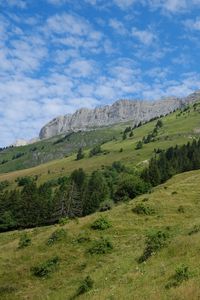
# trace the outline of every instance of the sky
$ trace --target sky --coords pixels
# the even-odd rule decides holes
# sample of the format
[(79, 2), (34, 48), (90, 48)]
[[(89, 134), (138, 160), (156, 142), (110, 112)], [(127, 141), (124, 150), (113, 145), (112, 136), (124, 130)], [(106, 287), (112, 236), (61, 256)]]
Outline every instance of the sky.
[(9, 145), (17, 139), (30, 139), (38, 136), (40, 128), (46, 123), (56, 116), (74, 112), (77, 108), (86, 107), (91, 108), (102, 105), (110, 104), (119, 99), (141, 99), (154, 100), (168, 96), (185, 96), (200, 88), (200, 0), (31, 0), (0, 0), (0, 147)]

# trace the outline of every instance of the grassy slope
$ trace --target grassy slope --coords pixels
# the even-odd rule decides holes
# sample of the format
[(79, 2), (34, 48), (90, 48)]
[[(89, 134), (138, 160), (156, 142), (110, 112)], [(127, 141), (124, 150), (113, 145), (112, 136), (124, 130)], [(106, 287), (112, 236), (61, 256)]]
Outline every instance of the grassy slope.
[[(126, 300), (139, 299), (163, 300), (168, 299), (200, 299), (200, 289), (199, 282), (200, 278), (199, 257), (200, 233), (189, 236), (188, 232), (196, 224), (200, 225), (199, 215), (200, 211), (200, 170), (187, 173), (177, 175), (162, 186), (156, 187), (151, 194), (141, 196), (131, 202), (119, 205), (109, 212), (99, 213), (80, 219), (78, 225), (74, 220), (64, 226), (68, 231), (68, 237), (63, 241), (50, 247), (44, 244), (49, 236), (59, 225), (28, 230), (26, 231), (32, 236), (32, 245), (22, 250), (17, 250), (18, 243), (21, 232), (18, 231), (0, 234), (0, 299), (10, 300), (21, 299), (61, 300), (69, 299), (76, 291), (83, 279), (89, 274), (94, 279), (94, 288), (88, 293), (78, 299), (103, 299), (122, 299)], [(170, 240), (168, 245), (149, 259), (145, 264), (138, 264), (137, 259), (142, 253), (145, 246), (145, 234), (153, 229), (165, 229), (169, 226)], [(85, 253), (91, 242), (81, 244), (73, 243), (80, 232), (88, 232), (93, 241), (102, 234), (112, 240), (114, 248), (110, 254), (91, 256)], [(61, 260), (60, 268), (47, 279), (37, 279), (31, 275), (30, 268), (47, 259), (59, 254)], [(183, 263), (188, 265), (193, 277), (176, 288), (166, 289), (165, 285), (169, 282), (169, 278), (174, 274), (175, 268)], [(135, 204), (142, 201), (146, 196), (149, 200), (145, 203), (155, 208), (156, 212), (155, 216), (138, 216), (131, 211)], [(90, 229), (90, 224), (101, 214), (107, 216), (112, 223), (112, 227), (101, 233)], [(185, 208), (185, 213), (179, 213), (177, 208), (181, 205)], [(5, 292), (14, 287), (16, 292)]]
[[(106, 141), (112, 140), (113, 137), (119, 138), (121, 131), (125, 129), (126, 126), (130, 125), (130, 121), (128, 123), (111, 126), (100, 128), (96, 130), (87, 132), (80, 132), (64, 135), (64, 134), (26, 146), (16, 147), (7, 149), (1, 152), (0, 153), (0, 173), (23, 169), (28, 168), (42, 164), (56, 159), (60, 159), (67, 156), (77, 152), (77, 151), (81, 146), (85, 149), (89, 149), (94, 145), (99, 144)], [(19, 153), (24, 153), (24, 155), (17, 159), (12, 159), (14, 155)], [(7, 163), (1, 164), (3, 160), (9, 161)]]
[[(134, 137), (128, 139), (123, 142), (121, 136), (115, 141), (111, 141), (103, 145), (102, 148), (109, 151), (110, 153), (106, 155), (102, 155), (90, 158), (88, 156), (88, 149), (86, 152), (86, 158), (79, 161), (75, 161), (76, 156), (75, 154), (63, 159), (55, 160), (38, 166), (33, 168), (7, 173), (9, 174), (0, 174), (0, 181), (7, 179), (13, 181), (18, 177), (23, 176), (39, 175), (38, 183), (41, 183), (47, 180), (71, 173), (74, 169), (81, 168), (88, 172), (90, 172), (105, 165), (110, 165), (114, 161), (120, 160), (127, 165), (132, 166), (137, 166), (149, 159), (153, 153), (154, 148), (158, 148), (165, 149), (172, 145), (185, 143), (195, 137), (199, 137), (200, 125), (199, 112), (192, 109), (189, 113), (187, 112), (177, 117), (177, 112), (163, 118), (164, 127), (159, 131), (158, 140), (154, 142), (144, 145), (143, 149), (139, 150), (135, 150), (135, 147), (138, 141), (142, 139), (142, 137), (146, 135), (152, 131), (157, 121), (153, 121), (134, 130)], [(113, 128), (119, 133), (122, 129), (122, 126), (126, 127), (126, 125), (118, 125)], [(120, 148), (123, 148), (123, 152), (120, 152)]]

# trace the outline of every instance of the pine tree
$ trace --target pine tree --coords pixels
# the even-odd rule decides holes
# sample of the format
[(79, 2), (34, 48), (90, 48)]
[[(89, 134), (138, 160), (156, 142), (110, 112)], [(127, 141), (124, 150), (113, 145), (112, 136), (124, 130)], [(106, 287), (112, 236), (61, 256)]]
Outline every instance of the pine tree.
[(81, 148), (79, 148), (77, 155), (76, 160), (80, 160), (84, 158), (84, 156), (83, 149)]

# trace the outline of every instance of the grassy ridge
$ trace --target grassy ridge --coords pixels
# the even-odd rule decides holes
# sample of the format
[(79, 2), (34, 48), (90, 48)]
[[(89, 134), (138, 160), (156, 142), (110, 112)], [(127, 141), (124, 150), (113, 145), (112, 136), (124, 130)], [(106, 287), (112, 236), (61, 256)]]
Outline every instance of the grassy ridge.
[[(119, 133), (128, 125), (122, 124), (114, 126), (112, 130), (116, 131), (118, 135), (117, 139), (106, 143), (101, 147), (108, 152), (106, 155), (101, 155), (90, 158), (88, 156), (89, 150), (85, 151), (86, 156), (83, 160), (75, 161), (76, 153), (66, 158), (56, 160), (28, 169), (7, 173), (9, 174), (0, 174), (0, 181), (9, 180), (14, 181), (17, 177), (38, 175), (38, 183), (41, 183), (51, 179), (66, 175), (70, 173), (75, 169), (79, 168), (83, 168), (85, 171), (90, 172), (105, 165), (109, 165), (113, 162), (119, 160), (128, 166), (135, 166), (139, 167), (144, 165), (148, 159), (152, 156), (155, 148), (165, 149), (176, 144), (184, 144), (191, 140), (192, 138), (199, 137), (200, 128), (199, 109), (195, 110), (192, 106), (190, 109), (180, 114), (179, 111), (162, 118), (164, 126), (159, 131), (156, 141), (148, 144), (145, 144), (143, 148), (139, 150), (135, 150), (135, 147), (138, 141), (152, 131), (157, 121), (150, 122), (134, 130), (134, 136), (125, 140), (122, 140), (122, 135)], [(85, 134), (91, 134), (95, 135), (97, 131)], [(123, 152), (119, 152), (122, 147)], [(0, 170), (3, 171), (1, 165)]]
[[(200, 207), (200, 188), (199, 184), (200, 178), (200, 171), (193, 171), (188, 173), (181, 174), (176, 176), (163, 185), (158, 187), (150, 194), (144, 195), (133, 201), (119, 205), (109, 212), (99, 213), (80, 219), (79, 222), (73, 221), (61, 227), (67, 230), (67, 237), (51, 246), (47, 245), (46, 241), (59, 225), (34, 229), (26, 231), (32, 239), (32, 246), (18, 250), (18, 242), (22, 232), (18, 231), (0, 234), (0, 299), (24, 299), (69, 299), (75, 294), (83, 279), (89, 274), (94, 281), (94, 288), (86, 294), (79, 297), (79, 299), (153, 299), (198, 299), (200, 295), (199, 279), (200, 281), (199, 257), (200, 232), (190, 235), (191, 229), (196, 225), (200, 225), (199, 219)], [(146, 263), (138, 264), (137, 260), (142, 254), (145, 247), (145, 237), (151, 230), (168, 230), (170, 236), (169, 241), (165, 247), (153, 255)], [(60, 267), (46, 279), (39, 279), (33, 276), (30, 269), (55, 255), (60, 256)], [(87, 251), (94, 241), (103, 235), (113, 242), (113, 249), (110, 253), (103, 255), (90, 255)], [(174, 274), (176, 267), (183, 263), (188, 266), (191, 273), (191, 277), (175, 288), (166, 289), (166, 285)], [(90, 226), (96, 218), (103, 215), (108, 218), (113, 226), (103, 231), (92, 230)], [(154, 208), (155, 214), (149, 216), (136, 214), (131, 211), (139, 202)], [(91, 241), (86, 241), (82, 243), (77, 243), (77, 237), (80, 235), (90, 237)]]

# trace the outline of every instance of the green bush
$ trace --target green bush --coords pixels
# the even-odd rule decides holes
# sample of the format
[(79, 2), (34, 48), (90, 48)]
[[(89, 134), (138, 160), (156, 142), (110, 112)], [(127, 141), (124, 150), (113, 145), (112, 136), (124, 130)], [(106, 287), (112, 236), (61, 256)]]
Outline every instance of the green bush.
[(125, 199), (132, 199), (139, 195), (146, 193), (149, 190), (150, 186), (146, 182), (136, 175), (124, 174), (126, 175), (121, 176), (121, 177), (118, 183), (116, 190), (114, 194), (114, 198), (115, 202), (122, 201)]
[(93, 149), (90, 150), (89, 157), (95, 156), (101, 154), (103, 152), (100, 145), (96, 145)]
[(28, 233), (25, 233), (21, 235), (20, 238), (18, 248), (21, 249), (26, 247), (30, 245), (31, 245), (31, 238), (26, 234)]
[(91, 255), (96, 254), (105, 254), (111, 252), (113, 248), (113, 246), (110, 240), (106, 238), (101, 237), (99, 240), (94, 241), (92, 246), (88, 249), (88, 253), (93, 254)]
[(95, 220), (91, 226), (92, 229), (97, 230), (103, 230), (107, 229), (111, 227), (111, 223), (110, 222), (107, 218), (103, 217), (98, 218), (96, 221)]
[(144, 262), (149, 258), (155, 253), (165, 246), (166, 246), (167, 242), (168, 237), (169, 239), (169, 234), (166, 232), (159, 230), (159, 231), (152, 233), (147, 236), (146, 245), (146, 246), (142, 255), (139, 259), (138, 262), (140, 263)]
[(78, 243), (82, 243), (89, 242), (91, 240), (88, 233), (87, 232), (84, 232), (80, 233), (76, 239), (77, 244)]
[(78, 287), (77, 295), (79, 295), (83, 294), (87, 292), (93, 288), (94, 282), (91, 278), (90, 276), (87, 276), (83, 281), (79, 288)]
[(143, 143), (144, 142), (140, 141), (136, 144), (135, 150), (138, 150), (143, 148)]
[(176, 287), (180, 285), (183, 282), (188, 280), (191, 276), (190, 272), (189, 271), (189, 267), (184, 265), (179, 266), (175, 271), (175, 273), (171, 278), (171, 279), (167, 285), (166, 284), (166, 288)]
[(112, 200), (108, 199), (109, 200), (106, 200), (101, 203), (100, 202), (99, 210), (100, 212), (104, 212), (112, 209), (114, 205), (114, 202)]
[(63, 229), (58, 229), (52, 233), (48, 240), (47, 241), (47, 245), (52, 245), (57, 242), (60, 241), (66, 237), (66, 231), (62, 228)]
[(59, 225), (63, 226), (67, 224), (68, 222), (69, 224), (70, 219), (67, 217), (63, 217), (59, 219)]
[(41, 277), (46, 277), (51, 274), (50, 273), (54, 272), (59, 264), (60, 260), (58, 256), (56, 256), (42, 263), (37, 266), (33, 267), (31, 270), (34, 276)]
[(137, 205), (131, 210), (134, 212), (134, 213), (144, 215), (151, 215), (155, 214), (155, 210), (152, 208), (148, 206), (146, 206), (142, 203), (141, 203)]

